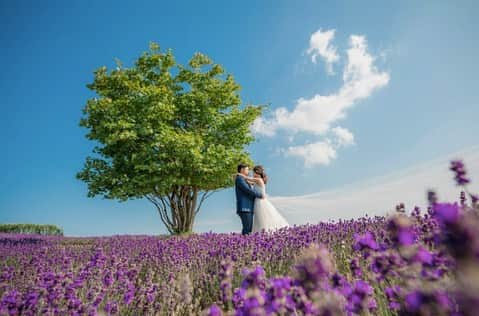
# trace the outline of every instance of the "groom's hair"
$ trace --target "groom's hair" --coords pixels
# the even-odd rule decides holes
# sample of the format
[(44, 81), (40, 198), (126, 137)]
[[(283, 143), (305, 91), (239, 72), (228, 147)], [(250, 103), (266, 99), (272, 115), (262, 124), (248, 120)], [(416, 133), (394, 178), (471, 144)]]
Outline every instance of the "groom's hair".
[(240, 163), (237, 167), (237, 171), (238, 173), (241, 172), (242, 169), (248, 167), (248, 165), (244, 163)]

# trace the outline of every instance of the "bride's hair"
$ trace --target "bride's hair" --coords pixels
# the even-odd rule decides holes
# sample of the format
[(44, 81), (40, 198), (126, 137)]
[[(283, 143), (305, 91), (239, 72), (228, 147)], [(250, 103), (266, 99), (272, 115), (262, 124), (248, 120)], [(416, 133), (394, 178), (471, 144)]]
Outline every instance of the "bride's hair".
[(259, 165), (258, 165), (253, 168), (253, 172), (259, 175), (260, 175), (263, 180), (264, 183), (266, 184), (268, 180), (268, 177), (265, 171), (263, 166)]

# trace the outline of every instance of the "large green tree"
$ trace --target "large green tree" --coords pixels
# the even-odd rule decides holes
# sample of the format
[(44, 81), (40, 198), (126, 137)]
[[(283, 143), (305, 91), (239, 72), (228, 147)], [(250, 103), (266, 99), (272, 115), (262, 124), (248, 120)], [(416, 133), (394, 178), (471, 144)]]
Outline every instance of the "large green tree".
[(232, 173), (239, 162), (252, 162), (245, 147), (254, 140), (249, 127), (262, 111), (263, 105), (243, 105), (238, 92), (240, 88), (231, 74), (226, 74), (222, 66), (215, 63), (204, 54), (195, 53), (186, 66), (177, 63), (170, 49), (163, 53), (157, 43), (150, 42), (149, 51), (144, 51), (131, 68), (123, 67), (121, 61), (116, 60), (117, 67), (109, 72), (105, 66), (94, 71), (94, 82), (86, 85), (98, 95), (87, 101), (79, 125), (88, 129), (87, 138), (95, 142), (92, 156), (87, 156), (83, 169), (75, 176), (88, 184), (88, 197), (99, 195), (109, 199), (116, 199), (123, 202), (135, 198), (146, 198), (154, 205), (168, 231), (173, 234), (191, 232), (194, 220), (204, 200), (215, 191), (233, 185)]

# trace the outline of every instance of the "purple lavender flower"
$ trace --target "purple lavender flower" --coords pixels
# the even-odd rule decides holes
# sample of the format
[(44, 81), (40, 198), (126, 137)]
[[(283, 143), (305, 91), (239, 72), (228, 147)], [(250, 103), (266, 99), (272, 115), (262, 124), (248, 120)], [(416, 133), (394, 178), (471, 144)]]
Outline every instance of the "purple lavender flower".
[[(473, 315), (477, 308), (479, 288), (476, 281), (479, 258), (479, 232), (475, 210), (465, 206), (437, 202), (434, 198), (427, 214), (421, 214), (416, 207), (408, 218), (405, 213), (398, 214), (403, 218), (391, 220), (381, 216), (297, 226), (274, 234), (253, 234), (244, 238), (238, 234), (193, 234), (187, 237), (121, 236), (90, 238), (47, 238), (0, 234), (0, 258), (6, 259), (0, 266), (0, 314), (45, 315), (149, 314), (266, 315), (331, 315), (376, 314), (377, 305), (383, 309), (387, 304), (395, 315), (452, 315), (456, 312), (465, 315)], [(241, 280), (233, 279), (232, 262), (238, 270), (247, 267)], [(180, 277), (187, 273), (191, 278), (191, 283)], [(255, 258), (262, 266), (250, 265)], [(378, 287), (372, 288), (374, 280), (378, 282)], [(362, 253), (351, 252), (351, 247)], [(231, 289), (238, 282), (240, 287)]]
[(233, 292), (232, 302), (235, 309), (238, 309), (243, 307), (245, 298), (246, 296), (246, 291), (244, 288), (240, 287), (241, 288), (236, 288)]
[(208, 316), (219, 316), (223, 315), (223, 313), (221, 309), (215, 304), (212, 304), (208, 309), (206, 313), (203, 315)]
[(452, 170), (455, 174), (456, 185), (462, 186), (469, 183), (471, 181), (466, 177), (466, 173), (463, 162), (460, 160), (453, 160), (452, 162), (451, 160), (450, 170)]
[(406, 294), (405, 299), (405, 306), (401, 309), (400, 314), (403, 315), (438, 315), (443, 314), (447, 315), (454, 310), (454, 306), (453, 302), (449, 299), (448, 295), (443, 291), (437, 290), (430, 292), (424, 290), (418, 289), (410, 292)]
[(440, 223), (445, 224), (452, 224), (456, 222), (458, 220), (459, 216), (459, 207), (456, 201), (453, 203), (436, 203), (434, 206), (434, 214)]
[(353, 249), (357, 251), (361, 251), (365, 249), (377, 250), (379, 248), (377, 243), (372, 233), (368, 232), (364, 233), (366, 234), (361, 235), (354, 233), (354, 238), (355, 242), (353, 246)]
[(471, 200), (471, 201), (474, 207), (478, 202), (479, 200), (479, 196), (474, 194), (470, 194)]
[(393, 252), (384, 252), (375, 254), (371, 262), (371, 270), (376, 274), (376, 278), (378, 281), (383, 280), (389, 275), (394, 276), (396, 275), (395, 269), (400, 268), (400, 259), (398, 254)]
[(334, 266), (328, 249), (323, 245), (319, 245), (313, 244), (303, 252), (296, 265), (295, 266), (295, 274), (296, 284), (300, 285), (305, 288), (307, 292), (323, 287), (331, 274), (334, 272)]
[(401, 296), (400, 294), (401, 290), (399, 286), (395, 284), (395, 286), (388, 287), (385, 289), (385, 293), (389, 303), (389, 307), (394, 310), (399, 310), (401, 306), (400, 301)]
[(276, 277), (270, 280), (270, 281), (269, 296), (271, 298), (284, 298), (288, 293), (292, 286), (293, 281), (292, 278), (285, 276), (287, 277)]
[(423, 247), (421, 245), (417, 250), (417, 251), (414, 257), (413, 258), (414, 261), (419, 262), (424, 265), (432, 265), (433, 263), (434, 258), (433, 254)]
[(265, 272), (262, 266), (258, 265), (256, 267), (250, 270), (246, 269), (245, 267), (242, 271), (244, 278), (240, 286), (244, 289), (254, 288), (256, 287), (262, 290), (264, 290), (266, 286), (265, 281)]
[(288, 314), (294, 310), (296, 305), (290, 293), (293, 285), (293, 280), (289, 277), (275, 277), (270, 280), (270, 285), (267, 291), (266, 301), (265, 308), (268, 315), (273, 313), (280, 314)]
[(414, 243), (416, 236), (413, 228), (411, 227), (407, 228), (405, 228), (400, 230), (398, 233), (398, 240), (400, 245), (405, 246), (411, 245)]
[(20, 301), (20, 294), (17, 290), (13, 290), (9, 292), (4, 294), (0, 302), (0, 311), (2, 311), (6, 314), (13, 315), (18, 315), (18, 309)]
[(411, 312), (413, 312), (418, 311), (421, 306), (421, 305), (425, 303), (426, 299), (425, 294), (424, 296), (422, 292), (416, 290), (407, 294), (405, 298), (406, 306), (407, 310)]
[(466, 193), (463, 191), (461, 191), (460, 194), (460, 202), (462, 207), (464, 207), (466, 204)]
[(220, 279), (220, 286), (222, 297), (223, 304), (227, 307), (232, 298), (232, 285), (231, 285), (233, 273), (233, 268), (232, 263), (231, 261), (223, 260), (221, 263), (220, 271), (219, 275)]
[(417, 206), (416, 205), (411, 213), (411, 216), (418, 218), (420, 217), (420, 208)]
[(355, 281), (355, 283), (351, 293), (347, 297), (348, 303), (346, 309), (350, 312), (354, 313), (359, 314), (363, 311), (372, 311), (376, 309), (377, 305), (375, 299), (371, 296), (374, 292), (373, 288), (366, 282), (362, 280)]
[(114, 281), (112, 275), (110, 271), (108, 270), (105, 274), (103, 278), (103, 284), (105, 287), (109, 287), (113, 282)]
[(362, 276), (362, 272), (361, 267), (360, 267), (358, 258), (353, 258), (350, 262), (350, 268), (352, 273), (355, 278), (359, 278)]
[(398, 215), (391, 218), (388, 223), (387, 227), (390, 233), (392, 242), (396, 246), (410, 246), (415, 242), (416, 238), (416, 234), (413, 226), (409, 219), (405, 216), (401, 215)]
[(118, 313), (118, 304), (116, 302), (112, 301), (108, 301), (105, 306), (105, 311), (109, 314), (114, 314)]
[(437, 203), (437, 196), (436, 192), (432, 190), (428, 190), (427, 195), (427, 196), (429, 203), (430, 206), (435, 205), (433, 204)]

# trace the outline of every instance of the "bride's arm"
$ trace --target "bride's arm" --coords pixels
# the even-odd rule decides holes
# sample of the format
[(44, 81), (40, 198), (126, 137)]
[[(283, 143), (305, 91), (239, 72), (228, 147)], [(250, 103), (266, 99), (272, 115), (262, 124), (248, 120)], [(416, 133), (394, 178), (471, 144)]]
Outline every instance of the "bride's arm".
[(245, 178), (246, 181), (252, 184), (262, 184), (263, 182), (264, 181), (260, 178), (258, 178), (246, 176), (242, 174), (238, 173), (237, 176), (241, 176)]

